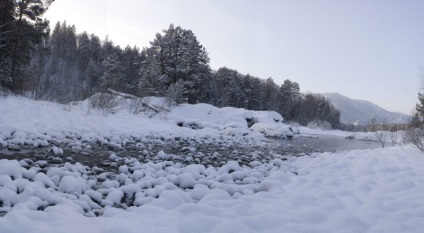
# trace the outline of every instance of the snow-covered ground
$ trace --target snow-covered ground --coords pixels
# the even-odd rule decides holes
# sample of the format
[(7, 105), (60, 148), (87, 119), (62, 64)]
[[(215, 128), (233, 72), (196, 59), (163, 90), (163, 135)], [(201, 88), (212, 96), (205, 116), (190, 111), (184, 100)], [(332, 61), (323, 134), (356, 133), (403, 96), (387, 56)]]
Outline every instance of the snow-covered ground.
[[(216, 166), (175, 162), (172, 155), (162, 151), (154, 155), (162, 159), (157, 162), (142, 162), (136, 158), (121, 158), (111, 153), (108, 159), (112, 162), (122, 159), (122, 165), (114, 172), (97, 171), (93, 168), (79, 163), (65, 163), (49, 166), (42, 160), (0, 160), (0, 215), (0, 232), (98, 232), (104, 233), (149, 232), (368, 232), (421, 232), (424, 227), (424, 155), (414, 148), (407, 146), (373, 150), (357, 150), (334, 153), (317, 153), (299, 157), (275, 153), (266, 161), (261, 160), (261, 152), (246, 155), (254, 159), (245, 165), (231, 160)], [(280, 115), (272, 112), (257, 112), (231, 108), (217, 108), (204, 104), (173, 107), (161, 114), (129, 114), (125, 102), (115, 109), (113, 114), (89, 109), (87, 101), (73, 105), (63, 105), (47, 102), (29, 100), (18, 97), (0, 98), (0, 145), (4, 148), (16, 146), (28, 149), (40, 146), (51, 147), (55, 145), (78, 147), (89, 150), (92, 144), (104, 144), (113, 147), (124, 147), (129, 143), (147, 144), (151, 141), (181, 140), (185, 139), (196, 140), (200, 143), (225, 144), (240, 144), (244, 146), (267, 146), (264, 134), (283, 137), (295, 135), (298, 129), (284, 124)], [(300, 135), (328, 134), (343, 137), (351, 135), (345, 132), (316, 130), (300, 127)], [(62, 148), (53, 147), (52, 153), (58, 155), (62, 153)], [(249, 128), (246, 119), (257, 123), (255, 127)]]
[[(46, 146), (51, 142), (72, 142), (79, 141), (77, 144), (83, 147), (90, 143), (99, 143), (117, 145), (122, 145), (137, 138), (160, 138), (164, 140), (172, 140), (176, 138), (205, 138), (212, 140), (235, 138), (239, 141), (245, 141), (249, 144), (259, 142), (265, 139), (263, 134), (256, 132), (270, 133), (284, 137), (288, 134), (292, 135), (288, 125), (283, 124), (281, 115), (275, 112), (257, 112), (233, 108), (218, 108), (205, 104), (190, 105), (186, 104), (171, 108), (171, 112), (163, 111), (157, 115), (150, 112), (143, 112), (137, 115), (129, 113), (128, 106), (130, 100), (125, 100), (111, 112), (107, 114), (103, 111), (90, 108), (88, 101), (67, 105), (63, 105), (50, 102), (29, 100), (21, 97), (0, 98), (0, 145), (6, 147), (11, 144), (16, 145), (23, 145)], [(260, 126), (255, 131), (249, 130), (246, 118), (258, 123), (279, 125), (281, 132), (272, 132), (272, 129), (264, 130)], [(163, 102), (157, 99), (149, 102), (154, 106)]]
[[(424, 157), (418, 150), (408, 147), (396, 148), (367, 151), (354, 151), (336, 154), (324, 153), (306, 157), (291, 158), (285, 161), (277, 159), (269, 164), (254, 164), (250, 167), (241, 167), (233, 162), (219, 168), (206, 168), (200, 165), (182, 167), (177, 164), (135, 164), (139, 167), (131, 174), (125, 167), (115, 179), (105, 179), (95, 191), (97, 180), (85, 174), (84, 166), (70, 164), (50, 170), (45, 174), (34, 168), (27, 170), (14, 161), (0, 160), (0, 196), (3, 208), (11, 208), (10, 212), (0, 219), (0, 232), (136, 232), (344, 232), (421, 232), (424, 227), (424, 169)], [(134, 197), (135, 207), (124, 209), (110, 207), (121, 202), (124, 195)], [(102, 217), (86, 217), (84, 213), (94, 213), (99, 209)]]

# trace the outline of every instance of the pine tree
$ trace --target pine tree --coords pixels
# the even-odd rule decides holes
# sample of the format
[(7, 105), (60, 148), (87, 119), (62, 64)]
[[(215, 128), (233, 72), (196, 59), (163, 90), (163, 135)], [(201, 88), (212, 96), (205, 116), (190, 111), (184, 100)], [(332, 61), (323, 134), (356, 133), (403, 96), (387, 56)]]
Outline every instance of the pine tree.
[(281, 112), (285, 120), (289, 121), (294, 119), (296, 115), (296, 113), (299, 107), (301, 95), (300, 97), (300, 89), (298, 83), (292, 81), (287, 79), (284, 82), (281, 86), (279, 90), (279, 102), (278, 100), (279, 107), (278, 105), (279, 112)]
[(139, 70), (139, 76), (140, 78), (138, 82), (139, 96), (164, 96), (168, 87), (168, 78), (166, 74), (162, 74), (163, 69), (162, 64), (160, 61), (161, 52), (153, 48), (149, 48), (142, 51), (142, 55), (141, 56), (145, 59), (141, 62), (141, 66)]
[[(90, 39), (86, 31), (85, 33), (85, 30), (82, 34), (78, 35), (77, 36), (77, 53), (78, 53), (77, 57), (78, 69), (83, 73), (84, 73), (88, 66), (90, 59), (91, 54), (90, 45)], [(82, 78), (85, 79), (85, 77)]]
[(156, 55), (153, 57), (156, 59), (155, 63), (159, 65), (160, 75), (161, 79), (166, 78), (166, 80), (163, 80), (166, 87), (181, 80), (185, 87), (185, 95), (190, 103), (194, 103), (198, 101), (199, 91), (204, 82), (205, 79), (210, 77), (209, 58), (205, 49), (199, 43), (191, 30), (186, 30), (179, 27), (175, 27), (171, 24), (169, 28), (163, 31), (163, 34), (157, 34), (155, 40), (151, 44), (150, 50), (154, 50)]
[(11, 73), (12, 54), (13, 50), (14, 27), (15, 21), (14, 16), (14, 7), (15, 5), (14, 0), (0, 0), (0, 86), (5, 86), (10, 88), (12, 84)]
[(43, 1), (39, 0), (21, 0), (15, 2), (15, 10), (17, 13), (16, 29), (14, 35), (14, 42), (12, 56), (10, 75), (11, 82), (10, 87), (15, 92), (23, 89), (23, 81), (22, 79), (25, 75), (25, 67), (29, 62), (29, 52), (33, 47), (32, 45), (38, 41), (42, 35), (37, 29), (42, 31), (43, 27), (35, 26), (42, 21), (41, 17), (54, 0), (47, 0)]
[(219, 107), (230, 106), (235, 106), (236, 97), (234, 97), (238, 94), (236, 94), (238, 88), (236, 86), (236, 82), (233, 80), (240, 74), (235, 70), (229, 69), (226, 67), (222, 67), (214, 74), (217, 87), (217, 96), (218, 98), (216, 102)]
[(82, 83), (80, 77), (80, 73), (78, 61), (77, 36), (75, 27), (72, 25), (67, 25), (66, 21), (62, 22), (62, 24), (57, 23), (51, 36), (50, 42), (51, 50), (51, 65), (48, 71), (48, 77), (52, 84), (49, 91), (50, 95), (47, 99), (55, 100), (63, 103), (75, 100), (81, 96), (83, 91), (81, 89)]
[(123, 73), (122, 64), (117, 53), (114, 53), (106, 58), (103, 62), (104, 72), (101, 78), (100, 79), (100, 87), (102, 91), (106, 91), (107, 89), (111, 88), (115, 90), (121, 91), (123, 87), (122, 88)]
[(267, 110), (278, 111), (277, 103), (278, 99), (278, 94), (279, 96), (278, 89), (279, 89), (277, 85), (274, 82), (272, 78), (268, 78), (265, 83), (264, 89), (263, 92), (263, 106), (265, 106), (265, 109), (263, 110)]
[(124, 86), (123, 87), (123, 91), (127, 93), (136, 94), (137, 87), (137, 83), (139, 80), (138, 70), (139, 70), (141, 59), (140, 53), (138, 48), (136, 47), (130, 48), (132, 47), (128, 46), (123, 50), (122, 55), (123, 77)]
[(413, 128), (420, 128), (424, 127), (424, 94), (418, 93), (418, 98), (419, 102), (420, 103), (416, 104), (416, 112), (412, 118), (410, 123), (409, 124), (410, 127)]
[(416, 110), (418, 115), (422, 118), (424, 118), (424, 94), (419, 93), (418, 95), (418, 99), (420, 103), (416, 105)]
[(250, 106), (249, 109), (254, 110), (260, 110), (264, 109), (263, 102), (263, 94), (262, 92), (264, 88), (264, 81), (256, 77), (253, 77), (251, 81), (252, 83), (252, 92), (249, 103)]

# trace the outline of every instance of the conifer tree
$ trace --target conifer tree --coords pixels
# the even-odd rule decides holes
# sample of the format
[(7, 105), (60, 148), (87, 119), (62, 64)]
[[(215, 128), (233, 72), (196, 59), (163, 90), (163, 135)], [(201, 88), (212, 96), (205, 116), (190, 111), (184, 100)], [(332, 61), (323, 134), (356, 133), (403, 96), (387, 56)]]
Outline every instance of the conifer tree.
[(14, 0), (0, 0), (0, 68), (0, 86), (2, 85), (10, 87), (12, 83), (11, 74), (11, 69), (13, 46), (13, 41), (14, 35), (13, 37), (15, 21), (14, 16), (14, 7), (15, 5)]
[[(10, 87), (14, 92), (21, 90), (23, 87), (23, 82), (22, 77), (25, 76), (23, 67), (29, 63), (29, 51), (33, 48), (33, 44), (37, 43), (42, 35), (43, 28), (35, 25), (40, 23), (43, 21), (41, 17), (54, 0), (21, 0), (15, 2), (15, 12), (17, 12), (17, 17), (14, 35), (14, 39), (10, 75), (10, 81), (11, 79)], [(48, 27), (46, 23), (44, 28)]]
[(424, 94), (419, 93), (418, 96), (419, 103), (416, 106), (416, 110), (419, 117), (424, 118)]
[(179, 27), (175, 27), (171, 24), (169, 28), (163, 31), (163, 34), (157, 33), (155, 40), (151, 44), (151, 50), (155, 50), (155, 61), (159, 66), (161, 81), (164, 81), (163, 85), (167, 87), (181, 79), (186, 91), (185, 95), (190, 103), (196, 103), (199, 92), (198, 91), (204, 82), (202, 81), (210, 76), (209, 58), (205, 49), (199, 43), (191, 30), (186, 30)]
[(119, 57), (117, 53), (113, 53), (115, 54), (110, 55), (103, 61), (104, 71), (103, 75), (100, 79), (100, 87), (102, 91), (105, 91), (110, 88), (120, 91), (122, 90), (122, 85), (123, 75), (122, 64)]

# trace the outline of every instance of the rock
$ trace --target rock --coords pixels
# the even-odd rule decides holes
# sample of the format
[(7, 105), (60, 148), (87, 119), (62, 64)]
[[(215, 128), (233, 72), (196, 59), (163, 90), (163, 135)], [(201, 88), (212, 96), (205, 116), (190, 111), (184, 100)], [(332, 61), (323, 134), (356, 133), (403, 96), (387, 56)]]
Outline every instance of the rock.
[(44, 168), (48, 165), (47, 161), (41, 160), (38, 161), (34, 163), (37, 164), (40, 168)]
[(32, 149), (35, 147), (32, 145), (26, 145), (22, 146), (22, 149)]
[(21, 149), (21, 147), (17, 145), (11, 144), (9, 144), (8, 149), (8, 150), (15, 151), (20, 151)]
[(102, 160), (101, 165), (105, 167), (109, 167), (111, 164), (111, 162), (107, 161), (103, 161)]
[(81, 152), (80, 154), (87, 157), (91, 157), (90, 153), (83, 151), (85, 152)]
[(62, 149), (55, 146), (54, 146), (48, 151), (47, 156), (57, 157), (63, 155), (63, 151)]
[(56, 157), (52, 159), (52, 163), (56, 164), (60, 164), (64, 162), (63, 161), (61, 158)]
[(5, 216), (8, 212), (4, 210), (0, 210), (0, 217), (1, 217)]
[(26, 158), (21, 161), (23, 161), (29, 165), (30, 167), (34, 162), (34, 161), (28, 158)]
[(163, 150), (162, 150), (158, 152), (157, 155), (158, 158), (161, 159), (165, 160), (169, 158), (170, 156), (166, 154)]
[(72, 152), (76, 153), (80, 153), (82, 151), (82, 147), (78, 146), (72, 146), (71, 148)]
[[(93, 172), (97, 174), (103, 173), (104, 171), (104, 169), (100, 168), (99, 168), (96, 166), (95, 165), (92, 169)], [(100, 182), (105, 181), (100, 177), (98, 177), (98, 181)]]
[(112, 153), (109, 157), (109, 160), (113, 162), (116, 161), (120, 160), (119, 159), (119, 158), (116, 154)]
[(44, 154), (39, 154), (38, 153), (34, 154), (34, 156), (35, 158), (43, 160), (46, 159), (47, 156)]
[(26, 168), (27, 170), (30, 166), (26, 161), (22, 160), (19, 161), (20, 166)]

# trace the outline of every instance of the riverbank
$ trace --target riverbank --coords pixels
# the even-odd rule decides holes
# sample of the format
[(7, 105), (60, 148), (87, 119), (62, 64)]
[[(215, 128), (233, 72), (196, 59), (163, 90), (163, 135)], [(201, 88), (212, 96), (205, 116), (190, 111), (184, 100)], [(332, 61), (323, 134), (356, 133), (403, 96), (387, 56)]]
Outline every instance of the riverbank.
[[(66, 105), (14, 97), (0, 99), (0, 184), (0, 232), (92, 232), (96, 233), (163, 232), (420, 232), (424, 225), (424, 202), (420, 195), (424, 192), (424, 155), (410, 146), (320, 153), (314, 148), (274, 144), (265, 137), (271, 135), (283, 138), (310, 136), (319, 130), (297, 128), (283, 123), (282, 117), (271, 112), (257, 112), (231, 108), (219, 109), (209, 105), (181, 105), (159, 114), (147, 111), (134, 115), (128, 111), (129, 101), (124, 100), (109, 112), (89, 108), (88, 101)], [(248, 125), (255, 121), (258, 125), (253, 131)], [(334, 135), (345, 141), (343, 133), (339, 132)], [(328, 135), (332, 131), (321, 131)], [(156, 106), (153, 100), (149, 106)]]

